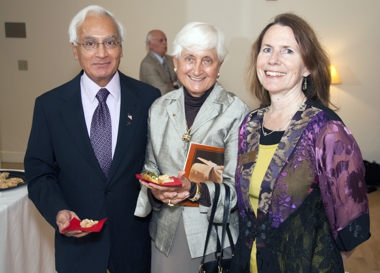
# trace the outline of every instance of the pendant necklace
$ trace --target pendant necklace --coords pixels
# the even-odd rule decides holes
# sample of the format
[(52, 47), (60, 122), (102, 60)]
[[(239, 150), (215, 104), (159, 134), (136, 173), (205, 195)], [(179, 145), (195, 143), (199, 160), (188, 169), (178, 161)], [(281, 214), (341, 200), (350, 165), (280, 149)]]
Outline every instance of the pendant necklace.
[(186, 142), (190, 142), (191, 138), (190, 132), (192, 128), (192, 125), (189, 129), (186, 121), (186, 128), (187, 132), (183, 134), (182, 139), (182, 141)]
[(262, 132), (265, 137), (272, 134), (272, 133), (280, 131), (281, 128), (283, 127), (291, 120), (292, 116), (290, 116), (282, 126), (277, 128), (277, 129), (270, 131), (272, 132), (266, 133), (264, 129), (264, 123), (265, 115), (264, 113), (263, 120), (263, 121), (261, 125)]
[[(293, 115), (290, 116), (283, 125), (272, 131), (268, 133), (267, 134), (264, 130), (265, 116), (266, 113), (264, 113), (263, 118), (263, 122), (261, 123), (261, 127), (263, 135), (266, 136), (271, 135), (272, 133), (280, 131), (281, 127), (282, 128), (292, 119)], [(298, 111), (304, 106), (304, 102), (307, 100), (305, 99), (304, 98), (303, 102), (298, 105), (299, 107), (300, 108), (296, 111)]]

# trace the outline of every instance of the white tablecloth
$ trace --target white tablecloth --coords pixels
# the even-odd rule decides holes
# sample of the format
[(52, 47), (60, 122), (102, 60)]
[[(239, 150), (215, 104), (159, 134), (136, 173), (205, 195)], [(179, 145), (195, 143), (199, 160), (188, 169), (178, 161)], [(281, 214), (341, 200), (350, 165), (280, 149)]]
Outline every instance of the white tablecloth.
[(26, 185), (20, 187), (3, 191), (0, 192), (0, 273), (51, 273), (55, 272), (54, 250), (54, 230), (39, 213), (32, 202), (28, 198)]

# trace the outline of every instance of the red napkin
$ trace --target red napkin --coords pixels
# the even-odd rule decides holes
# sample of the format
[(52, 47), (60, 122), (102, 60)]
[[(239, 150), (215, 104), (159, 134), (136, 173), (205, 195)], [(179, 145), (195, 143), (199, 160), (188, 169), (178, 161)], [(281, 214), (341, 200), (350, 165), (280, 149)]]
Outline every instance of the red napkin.
[(145, 182), (154, 184), (165, 187), (173, 187), (182, 186), (182, 182), (177, 178), (173, 176), (171, 178), (175, 181), (173, 182), (169, 182), (161, 184), (159, 184), (152, 182), (148, 180), (143, 179), (141, 174), (136, 174), (136, 178)]
[(108, 219), (106, 218), (99, 220), (99, 222), (91, 227), (87, 228), (83, 228), (80, 226), (80, 222), (82, 222), (76, 218), (73, 218), (70, 222), (70, 226), (62, 230), (61, 233), (68, 231), (77, 230), (92, 232), (98, 232), (102, 229), (104, 222)]

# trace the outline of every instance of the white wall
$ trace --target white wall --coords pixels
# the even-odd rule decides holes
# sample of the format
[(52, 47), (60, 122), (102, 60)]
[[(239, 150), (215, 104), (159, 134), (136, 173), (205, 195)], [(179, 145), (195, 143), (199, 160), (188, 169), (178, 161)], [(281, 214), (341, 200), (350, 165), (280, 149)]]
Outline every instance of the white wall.
[[(380, 78), (378, 72), (380, 40), (378, 28), (380, 21), (378, 14), (380, 7), (380, 0), (313, 0), (279, 0), (275, 1), (255, 0), (185, 0), (178, 1), (168, 0), (110, 0), (106, 1), (74, 0), (59, 1), (27, 0), (1, 0), (0, 9), (0, 154), (3, 161), (14, 162), (22, 162), (30, 129), (34, 103), (34, 99), (41, 94), (73, 78), (80, 70), (79, 64), (74, 60), (68, 40), (67, 29), (71, 18), (81, 9), (90, 4), (102, 5), (115, 14), (125, 27), (126, 40), (123, 44), (124, 54), (120, 67), (121, 71), (138, 79), (139, 64), (146, 53), (144, 45), (146, 33), (153, 28), (161, 29), (166, 33), (170, 44), (176, 34), (188, 21), (203, 21), (215, 24), (223, 29), (228, 39), (229, 53), (222, 67), (220, 81), (227, 90), (234, 92), (252, 108), (258, 107), (258, 102), (249, 95), (243, 83), (243, 73), (250, 46), (263, 27), (278, 13), (291, 11), (305, 18), (314, 28), (319, 35), (339, 73), (343, 84), (332, 87), (333, 102), (341, 107), (338, 113), (352, 131), (362, 150), (365, 159), (380, 162), (380, 104)], [(4, 22), (26, 22), (27, 39), (5, 38)], [(17, 71), (17, 60), (28, 60), (29, 71)]]

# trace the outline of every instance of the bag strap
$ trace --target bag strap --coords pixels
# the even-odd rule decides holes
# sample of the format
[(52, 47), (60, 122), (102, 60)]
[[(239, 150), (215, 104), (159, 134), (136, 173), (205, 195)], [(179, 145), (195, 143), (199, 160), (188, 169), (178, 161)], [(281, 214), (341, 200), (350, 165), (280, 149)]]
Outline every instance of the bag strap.
[(234, 256), (235, 252), (235, 247), (232, 236), (231, 231), (229, 227), (229, 223), (227, 223), (227, 234), (229, 239), (231, 250), (232, 257)]
[[(228, 237), (230, 244), (232, 257), (234, 256), (235, 250), (235, 246), (233, 240), (232, 234), (231, 232), (229, 223), (227, 223), (226, 229)], [(219, 238), (218, 233), (217, 234), (217, 251), (218, 253), (221, 252), (221, 247)], [(215, 224), (214, 226), (217, 232), (217, 227)]]
[[(221, 248), (221, 252), (219, 256), (218, 261), (219, 270), (221, 271), (222, 267), (223, 248), (226, 231), (228, 223), (228, 216), (230, 212), (230, 189), (229, 187), (224, 185), (225, 189), (225, 200), (224, 205), (223, 222), (222, 233)], [(230, 243), (231, 245), (231, 241), (230, 239)]]
[(205, 255), (209, 239), (211, 231), (213, 224), (214, 217), (220, 193), (220, 186), (218, 183), (214, 183), (215, 185), (215, 191), (213, 203), (210, 216), (209, 223), (207, 231), (204, 249), (203, 255), (199, 269), (199, 272), (203, 272), (201, 271), (205, 260)]

